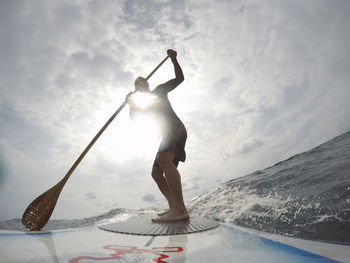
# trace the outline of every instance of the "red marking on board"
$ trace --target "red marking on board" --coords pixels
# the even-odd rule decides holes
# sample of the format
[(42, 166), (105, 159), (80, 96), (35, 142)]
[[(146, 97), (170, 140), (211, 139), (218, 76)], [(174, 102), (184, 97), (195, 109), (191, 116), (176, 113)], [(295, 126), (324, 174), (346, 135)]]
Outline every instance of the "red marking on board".
[(105, 261), (110, 260), (121, 259), (123, 255), (135, 253), (135, 254), (146, 253), (151, 253), (160, 257), (153, 259), (155, 262), (160, 263), (166, 263), (166, 262), (162, 260), (169, 257), (169, 256), (162, 253), (171, 253), (182, 252), (184, 248), (180, 247), (154, 247), (151, 249), (139, 249), (136, 247), (130, 246), (112, 245), (108, 245), (102, 248), (113, 250), (116, 253), (110, 254), (110, 257), (101, 257), (101, 258), (89, 256), (82, 256), (74, 258), (69, 260), (69, 263), (78, 263), (82, 260), (85, 259), (99, 261)]

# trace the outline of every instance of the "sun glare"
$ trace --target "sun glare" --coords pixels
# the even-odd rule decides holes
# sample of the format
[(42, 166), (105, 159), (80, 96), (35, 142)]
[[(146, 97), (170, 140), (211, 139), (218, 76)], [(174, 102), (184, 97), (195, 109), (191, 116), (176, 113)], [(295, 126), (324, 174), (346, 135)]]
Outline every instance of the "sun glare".
[(136, 92), (136, 93), (132, 95), (131, 99), (135, 102), (136, 106), (142, 108), (146, 108), (151, 102), (155, 100), (156, 96), (151, 94), (147, 92)]
[[(125, 108), (116, 118), (107, 130), (105, 135), (101, 141), (104, 145), (106, 151), (114, 153), (121, 160), (134, 159), (138, 156), (149, 156), (150, 154), (154, 154), (158, 147), (160, 137), (153, 119), (147, 116), (140, 117), (133, 121), (129, 117), (128, 108)], [(107, 120), (110, 114), (105, 111), (98, 111), (95, 116), (100, 126)]]
[(154, 154), (154, 152), (158, 146), (159, 134), (157, 130), (156, 126), (153, 120), (150, 117), (145, 116), (137, 118), (133, 121), (129, 120), (125, 120), (125, 127), (123, 130), (121, 135), (124, 139), (122, 143), (125, 146), (123, 150), (125, 153), (131, 157), (139, 155)]

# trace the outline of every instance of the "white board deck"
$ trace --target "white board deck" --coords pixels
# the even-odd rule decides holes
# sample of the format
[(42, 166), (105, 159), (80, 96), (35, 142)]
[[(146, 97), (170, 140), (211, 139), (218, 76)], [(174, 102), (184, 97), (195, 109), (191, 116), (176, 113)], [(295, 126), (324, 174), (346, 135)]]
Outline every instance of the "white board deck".
[(151, 220), (152, 216), (146, 215), (134, 217), (128, 220), (105, 225), (99, 227), (100, 229), (117, 233), (131, 234), (138, 235), (158, 236), (163, 235), (174, 235), (195, 233), (209, 230), (214, 228), (218, 226), (217, 222), (198, 217), (192, 217), (188, 220), (184, 220), (172, 222), (162, 223), (153, 223)]
[[(188, 262), (270, 262), (350, 262), (350, 247), (345, 245), (331, 245), (330, 249), (335, 246), (338, 250), (344, 252), (339, 259), (335, 256), (329, 257), (308, 251), (289, 245), (285, 242), (280, 242), (234, 226), (221, 223), (217, 228), (202, 232), (167, 236), (151, 236), (133, 235), (109, 232), (95, 227), (44, 232), (33, 232), (29, 233), (10, 231), (0, 231), (0, 262), (12, 263), (31, 262), (67, 262), (71, 263), (84, 262)], [(316, 242), (311, 242), (316, 249), (322, 245), (324, 249), (328, 244)], [(292, 239), (296, 245), (304, 240)]]

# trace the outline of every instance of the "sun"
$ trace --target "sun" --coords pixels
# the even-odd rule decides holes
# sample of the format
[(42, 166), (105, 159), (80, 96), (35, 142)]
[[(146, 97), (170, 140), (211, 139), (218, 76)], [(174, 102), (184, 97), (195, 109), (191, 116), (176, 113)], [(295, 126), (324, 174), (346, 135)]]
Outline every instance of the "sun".
[[(155, 153), (157, 150), (160, 139), (159, 133), (157, 129), (156, 124), (152, 118), (146, 115), (138, 118), (132, 121), (129, 116), (129, 108), (127, 105), (118, 115), (106, 130), (104, 135), (101, 139), (101, 145), (105, 150), (114, 154), (120, 159), (128, 160), (142, 156), (148, 156)], [(103, 110), (96, 112), (95, 117), (98, 125), (102, 127), (107, 120), (109, 115), (111, 115), (111, 111)]]
[(148, 107), (157, 97), (154, 95), (148, 92), (136, 92), (131, 96), (131, 100), (135, 103), (136, 106), (142, 109), (144, 109)]
[(155, 124), (153, 119), (148, 116), (139, 117), (132, 121), (129, 121), (129, 130), (127, 136), (131, 136), (132, 140), (129, 146), (129, 150), (134, 153), (137, 152), (146, 154), (154, 152), (154, 147), (157, 146), (160, 136), (157, 130), (156, 124)]

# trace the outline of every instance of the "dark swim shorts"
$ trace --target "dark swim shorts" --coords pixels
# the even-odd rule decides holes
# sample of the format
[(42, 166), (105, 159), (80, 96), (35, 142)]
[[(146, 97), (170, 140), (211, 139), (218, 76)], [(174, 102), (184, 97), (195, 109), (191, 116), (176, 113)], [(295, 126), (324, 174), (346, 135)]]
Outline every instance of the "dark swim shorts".
[[(161, 152), (169, 152), (174, 153), (175, 157), (173, 161), (174, 164), (177, 168), (179, 161), (185, 162), (184, 161), (186, 160), (185, 145), (187, 137), (187, 133), (186, 128), (182, 125), (178, 125), (178, 126), (170, 130), (169, 131), (169, 132), (162, 136), (162, 138), (157, 154)], [(157, 162), (157, 155), (156, 157), (153, 166), (154, 167), (159, 167), (159, 164)]]

